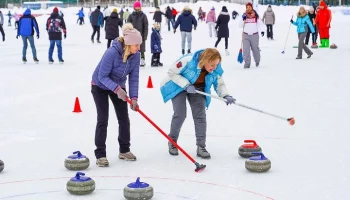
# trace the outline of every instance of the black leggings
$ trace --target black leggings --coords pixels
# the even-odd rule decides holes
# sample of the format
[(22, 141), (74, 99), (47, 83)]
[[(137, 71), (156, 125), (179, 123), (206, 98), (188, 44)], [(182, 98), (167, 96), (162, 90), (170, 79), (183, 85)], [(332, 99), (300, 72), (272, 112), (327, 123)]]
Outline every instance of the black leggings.
[[(225, 49), (228, 49), (228, 37), (225, 37)], [(218, 38), (215, 44), (215, 47), (217, 47), (217, 46), (221, 40), (222, 37), (218, 37)]]
[(107, 45), (107, 49), (110, 47), (111, 43), (113, 40), (112, 39), (108, 39)]

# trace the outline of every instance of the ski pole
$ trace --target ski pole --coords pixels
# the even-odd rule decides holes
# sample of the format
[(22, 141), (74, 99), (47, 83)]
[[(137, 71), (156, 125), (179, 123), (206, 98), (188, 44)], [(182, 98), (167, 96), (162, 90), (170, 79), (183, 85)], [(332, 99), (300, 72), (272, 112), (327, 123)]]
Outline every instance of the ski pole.
[[(294, 125), (295, 124), (295, 120), (292, 116), (292, 118), (285, 118), (268, 112), (260, 110), (256, 108), (251, 107), (240, 103), (235, 102), (234, 104), (238, 106), (246, 108), (264, 114), (277, 118), (284, 120), (289, 122), (290, 125)], [(201, 95), (209, 96), (216, 99), (226, 102), (226, 99), (213, 95), (200, 91), (196, 90), (196, 93), (203, 94)]]
[[(288, 38), (291, 26), (291, 22), (290, 24), (287, 35), (285, 43), (284, 48), (282, 52), (283, 55), (285, 52), (286, 45)], [(291, 18), (292, 20), (293, 18), (293, 14)]]
[[(206, 165), (200, 164), (197, 162), (185, 151), (175, 142), (174, 142), (172, 138), (171, 138), (160, 128), (145, 114), (137, 107), (136, 106), (136, 111), (139, 113), (150, 123), (164, 136), (178, 149), (191, 161), (195, 164), (196, 167), (195, 172), (199, 172), (200, 170), (204, 170), (206, 167)], [(129, 98), (126, 98), (126, 100), (131, 106), (132, 102)]]

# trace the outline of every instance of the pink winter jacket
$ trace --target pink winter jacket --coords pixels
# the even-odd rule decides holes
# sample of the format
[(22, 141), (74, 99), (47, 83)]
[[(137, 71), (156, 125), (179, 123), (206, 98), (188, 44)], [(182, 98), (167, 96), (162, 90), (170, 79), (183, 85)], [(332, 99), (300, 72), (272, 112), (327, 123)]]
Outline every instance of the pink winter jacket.
[(206, 22), (216, 22), (216, 17), (215, 10), (210, 10), (207, 16), (207, 18)]

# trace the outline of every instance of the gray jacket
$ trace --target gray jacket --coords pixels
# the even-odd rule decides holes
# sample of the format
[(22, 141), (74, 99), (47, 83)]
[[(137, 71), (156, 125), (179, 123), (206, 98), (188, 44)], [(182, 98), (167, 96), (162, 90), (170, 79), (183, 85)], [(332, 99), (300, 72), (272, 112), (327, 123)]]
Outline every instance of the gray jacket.
[(271, 7), (268, 7), (266, 11), (264, 13), (262, 20), (266, 25), (275, 24), (275, 16), (274, 12), (273, 12)]
[(3, 25), (4, 23), (4, 18), (2, 12), (0, 10), (0, 25)]

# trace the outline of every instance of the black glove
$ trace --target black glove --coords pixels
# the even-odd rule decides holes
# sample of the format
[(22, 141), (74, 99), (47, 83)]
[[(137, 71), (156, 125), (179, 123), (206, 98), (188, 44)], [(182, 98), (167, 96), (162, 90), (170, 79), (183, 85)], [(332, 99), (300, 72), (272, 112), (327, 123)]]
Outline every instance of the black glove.
[(264, 37), (264, 32), (261, 32), (261, 36)]
[(39, 35), (37, 35), (37, 39), (39, 39)]
[(295, 22), (291, 19), (290, 22), (293, 23)]
[(66, 39), (66, 34), (64, 34), (64, 39)]

